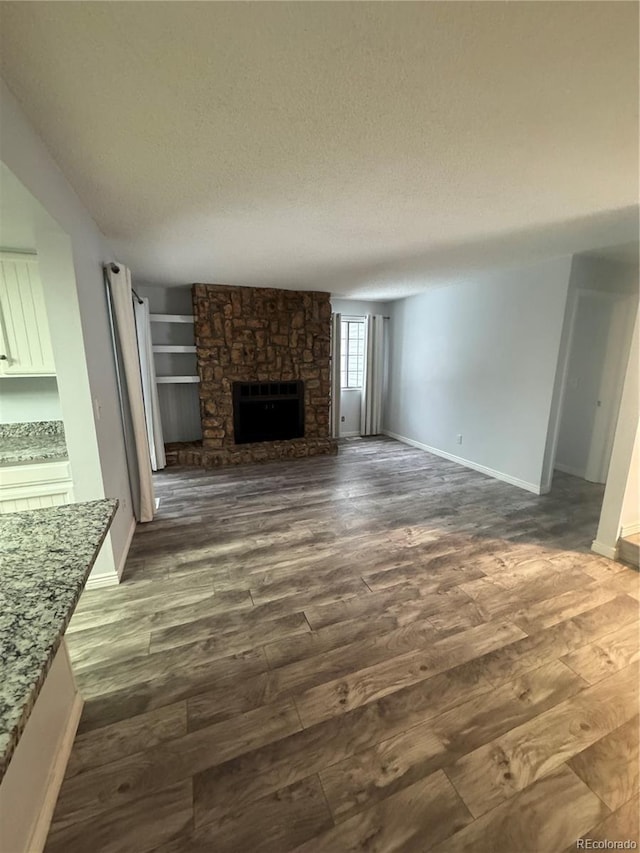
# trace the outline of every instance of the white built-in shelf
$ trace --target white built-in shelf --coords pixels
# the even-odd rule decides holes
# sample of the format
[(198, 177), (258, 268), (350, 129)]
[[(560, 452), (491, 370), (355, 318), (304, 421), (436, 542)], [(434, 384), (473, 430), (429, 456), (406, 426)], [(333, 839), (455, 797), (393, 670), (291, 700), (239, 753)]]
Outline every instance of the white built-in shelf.
[(195, 383), (199, 383), (200, 379), (199, 376), (185, 375), (180, 376), (176, 375), (177, 376), (157, 376), (155, 381), (159, 384), (174, 384)]
[(150, 314), (150, 322), (167, 323), (187, 323), (194, 324), (194, 315), (164, 314)]
[[(157, 384), (161, 385), (186, 384), (195, 384), (200, 382), (199, 376), (195, 375), (157, 375), (156, 380)], [(194, 320), (194, 315), (170, 314), (150, 314), (151, 321), (157, 323), (174, 323), (193, 324)], [(196, 347), (194, 344), (188, 345), (166, 344), (153, 344), (153, 353), (183, 353), (196, 354)]]
[(153, 352), (158, 353), (196, 353), (196, 345), (153, 345)]

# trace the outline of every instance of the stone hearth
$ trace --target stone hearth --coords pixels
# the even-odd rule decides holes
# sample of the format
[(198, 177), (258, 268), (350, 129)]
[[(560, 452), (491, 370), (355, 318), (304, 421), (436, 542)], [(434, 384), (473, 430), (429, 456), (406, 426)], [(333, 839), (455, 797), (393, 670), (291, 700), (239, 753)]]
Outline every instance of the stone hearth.
[[(337, 453), (337, 442), (330, 437), (329, 415), (330, 399), (330, 346), (331, 308), (328, 293), (197, 284), (192, 289), (195, 324), (195, 336), (200, 384), (200, 403), (203, 438), (202, 445), (196, 444), (167, 448), (169, 464), (189, 464), (210, 467), (274, 459)], [(300, 381), (304, 382), (304, 437), (287, 440), (236, 444), (234, 434), (233, 382), (259, 382), (280, 383)]]

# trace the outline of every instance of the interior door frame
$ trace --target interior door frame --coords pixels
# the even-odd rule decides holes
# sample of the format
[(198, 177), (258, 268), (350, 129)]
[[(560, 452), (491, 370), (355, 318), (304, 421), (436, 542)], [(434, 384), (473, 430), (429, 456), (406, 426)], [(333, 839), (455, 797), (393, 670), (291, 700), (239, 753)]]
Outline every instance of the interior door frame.
[(607, 348), (599, 395), (608, 376), (613, 377), (615, 385), (612, 395), (612, 402), (606, 409), (606, 416), (599, 418), (598, 429), (602, 437), (596, 449), (592, 441), (584, 476), (585, 480), (602, 483), (606, 482), (609, 464), (615, 433), (625, 371), (623, 369), (628, 351), (629, 334), (634, 313), (626, 309), (633, 301), (632, 294), (588, 288), (575, 288), (569, 295), (567, 309), (569, 313), (569, 322), (566, 346), (562, 362), (559, 402), (553, 434), (553, 444), (549, 474), (549, 488), (554, 475), (560, 430), (565, 406), (568, 378), (568, 370), (574, 343), (579, 302), (581, 298), (594, 298), (612, 303), (614, 315), (613, 321), (619, 326), (620, 334), (618, 338), (620, 344), (613, 353)]
[(619, 293), (606, 293), (612, 304), (610, 339), (619, 342), (617, 346), (607, 348), (601, 379), (599, 394), (599, 402), (607, 396), (609, 399), (606, 406), (598, 409), (594, 423), (594, 438), (598, 432), (600, 437), (592, 440), (585, 472), (585, 479), (592, 482), (602, 483), (606, 482), (614, 439), (624, 381), (626, 361), (628, 360), (628, 345), (632, 331), (633, 312), (629, 308), (633, 300), (629, 294)]

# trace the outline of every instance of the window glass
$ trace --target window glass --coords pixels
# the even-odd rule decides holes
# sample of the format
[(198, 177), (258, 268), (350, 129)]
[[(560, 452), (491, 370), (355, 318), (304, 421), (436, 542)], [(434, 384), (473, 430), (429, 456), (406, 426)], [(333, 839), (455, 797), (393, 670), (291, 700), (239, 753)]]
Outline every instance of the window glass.
[(364, 344), (365, 336), (364, 319), (355, 319), (353, 320), (343, 320), (341, 324), (341, 388), (346, 389), (361, 388), (363, 384), (364, 358)]

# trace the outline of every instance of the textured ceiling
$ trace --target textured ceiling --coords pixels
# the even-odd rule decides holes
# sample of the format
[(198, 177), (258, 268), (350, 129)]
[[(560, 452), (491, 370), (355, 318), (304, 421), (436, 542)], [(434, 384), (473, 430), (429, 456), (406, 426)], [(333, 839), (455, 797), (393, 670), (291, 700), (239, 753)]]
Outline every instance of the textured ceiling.
[(324, 288), (347, 296), (397, 297), (466, 270), (624, 243), (637, 238), (638, 164), (638, 4), (630, 2), (260, 3), (75, 3), (1, 3), (0, 68), (5, 79), (116, 252), (140, 280), (170, 283), (200, 280), (237, 284)]

